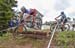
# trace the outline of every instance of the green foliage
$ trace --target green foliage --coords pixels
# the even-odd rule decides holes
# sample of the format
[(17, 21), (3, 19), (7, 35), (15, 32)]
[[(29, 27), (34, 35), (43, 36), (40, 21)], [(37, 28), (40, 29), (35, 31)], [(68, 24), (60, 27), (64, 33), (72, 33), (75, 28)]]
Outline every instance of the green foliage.
[(10, 33), (5, 33), (7, 34), (2, 34), (4, 35), (0, 36), (0, 44), (1, 42), (5, 42), (9, 40), (10, 40), (11, 36), (12, 37)]
[(5, 29), (3, 28), (7, 28), (8, 22), (13, 15), (14, 15), (11, 8), (13, 7), (14, 4), (15, 6), (15, 0), (0, 0), (0, 30)]
[(56, 45), (59, 46), (63, 46), (67, 48), (69, 46), (73, 46), (74, 48), (75, 42), (75, 32), (73, 31), (64, 32), (66, 31), (62, 32), (59, 32), (58, 35), (53, 39), (56, 41)]

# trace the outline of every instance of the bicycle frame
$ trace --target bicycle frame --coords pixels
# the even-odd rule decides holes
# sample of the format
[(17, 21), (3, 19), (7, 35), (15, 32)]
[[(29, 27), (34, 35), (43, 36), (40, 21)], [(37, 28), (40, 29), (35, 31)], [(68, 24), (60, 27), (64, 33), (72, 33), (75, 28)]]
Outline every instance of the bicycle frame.
[[(65, 22), (64, 27), (63, 27), (63, 24), (60, 22), (60, 19), (59, 20), (57, 20), (57, 29), (61, 29), (62, 31), (65, 31), (65, 30), (68, 31), (70, 28), (69, 24), (66, 24)], [(65, 19), (63, 21), (65, 21)], [(68, 26), (66, 27), (66, 25)], [(67, 28), (68, 27), (68, 28)]]

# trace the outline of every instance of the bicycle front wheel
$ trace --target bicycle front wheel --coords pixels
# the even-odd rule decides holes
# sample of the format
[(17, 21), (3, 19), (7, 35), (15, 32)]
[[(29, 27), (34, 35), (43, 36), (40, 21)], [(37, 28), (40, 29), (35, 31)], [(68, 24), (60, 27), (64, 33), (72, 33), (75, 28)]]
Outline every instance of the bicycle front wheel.
[(15, 39), (19, 38), (19, 39), (23, 37), (23, 34), (22, 33), (28, 30), (26, 28), (25, 26), (17, 26), (14, 30), (13, 35)]

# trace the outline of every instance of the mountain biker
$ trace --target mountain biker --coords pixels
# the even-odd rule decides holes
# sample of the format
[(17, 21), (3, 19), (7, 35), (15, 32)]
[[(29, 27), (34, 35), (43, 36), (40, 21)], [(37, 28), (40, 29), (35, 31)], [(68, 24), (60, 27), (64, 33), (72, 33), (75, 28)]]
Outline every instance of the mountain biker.
[(56, 18), (62, 17), (60, 19), (60, 23), (62, 23), (62, 27), (61, 28), (63, 32), (63, 28), (66, 22), (67, 22), (67, 18), (64, 12), (62, 11), (60, 15), (55, 18), (56, 21), (58, 19)]
[(23, 18), (24, 13), (25, 15), (29, 15), (29, 11), (23, 6), (21, 9), (21, 11), (20, 16), (22, 20)]
[(20, 15), (23, 17), (24, 14), (27, 15), (27, 18), (31, 17), (29, 16), (31, 15), (36, 16), (36, 9), (32, 9), (28, 10), (23, 6), (21, 9), (22, 13)]
[(32, 17), (32, 21), (33, 19), (32, 23), (34, 27), (35, 23), (35, 19), (36, 13), (36, 9), (32, 9), (28, 10), (24, 7), (21, 8), (22, 13), (20, 15), (23, 20), (25, 21), (27, 21), (25, 20), (30, 18), (31, 15)]

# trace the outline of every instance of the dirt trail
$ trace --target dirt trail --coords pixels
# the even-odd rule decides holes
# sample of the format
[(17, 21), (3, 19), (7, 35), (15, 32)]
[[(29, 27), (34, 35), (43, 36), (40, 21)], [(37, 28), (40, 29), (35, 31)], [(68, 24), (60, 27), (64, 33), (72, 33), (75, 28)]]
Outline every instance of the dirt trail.
[[(48, 45), (48, 39), (45, 39), (45, 37), (40, 39), (35, 39), (35, 38), (28, 38), (29, 37), (17, 40), (17, 41), (13, 39), (13, 37), (12, 34), (8, 35), (6, 38), (7, 40), (5, 40), (3, 42), (1, 41), (2, 43), (0, 43), (0, 48), (47, 48), (47, 45)], [(36, 33), (36, 36), (37, 34), (40, 34), (40, 36), (37, 36), (37, 37), (41, 37), (41, 35), (42, 33)], [(18, 42), (19, 44), (17, 44)], [(43, 34), (44, 34), (44, 33)], [(44, 36), (44, 35), (43, 35)], [(21, 45), (20, 45), (21, 44)]]
[(20, 46), (18, 45), (17, 44), (15, 48), (32, 48), (32, 44), (26, 44), (28, 45), (23, 46), (25, 45), (21, 46), (23, 45)]

